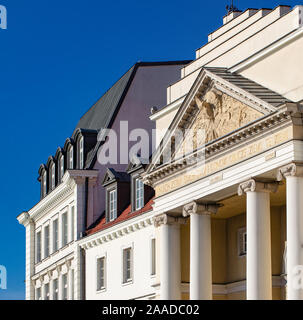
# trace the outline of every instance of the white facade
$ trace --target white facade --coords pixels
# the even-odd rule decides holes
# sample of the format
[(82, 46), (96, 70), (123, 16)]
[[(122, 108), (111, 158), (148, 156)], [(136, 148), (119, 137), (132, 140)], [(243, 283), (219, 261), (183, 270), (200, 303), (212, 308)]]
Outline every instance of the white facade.
[[(85, 182), (87, 178), (90, 187), (95, 186), (98, 170), (70, 170), (64, 175), (63, 183), (28, 212), (20, 215), (18, 219), (26, 228), (26, 299), (49, 296), (52, 300), (54, 284), (58, 279), (58, 298), (100, 300), (123, 299), (212, 299), (215, 295), (221, 298), (245, 292), (247, 299), (273, 299), (273, 289), (285, 290), (283, 272), (274, 275), (271, 256), (273, 249), (271, 213), (272, 207), (285, 205), (287, 225), (287, 271), (292, 270), (299, 265), (303, 265), (302, 243), (303, 235), (302, 173), (303, 151), (302, 114), (303, 86), (301, 53), (303, 49), (303, 6), (297, 6), (292, 10), (285, 5), (273, 9), (250, 10), (224, 18), (224, 25), (209, 35), (209, 42), (196, 51), (196, 60), (182, 68), (180, 80), (167, 88), (167, 106), (150, 116), (151, 121), (155, 121), (157, 129), (157, 145), (169, 134), (166, 129), (177, 127), (193, 114), (191, 109), (196, 98), (204, 94), (203, 90), (217, 90), (259, 114), (258, 118), (215, 139), (207, 147), (206, 171), (196, 173), (200, 178), (189, 182), (181, 178), (187, 174), (185, 165), (179, 163), (177, 168), (170, 164), (165, 168), (150, 167), (144, 177), (145, 181), (156, 189), (153, 209), (129, 219), (122, 220), (83, 238), (81, 234), (85, 231)], [(219, 275), (214, 266), (213, 227), (218, 219), (227, 220), (235, 215), (237, 210), (244, 210), (247, 233), (245, 245), (246, 273), (244, 279), (214, 283), (213, 278)], [(230, 73), (238, 74), (290, 100), (276, 107), (242, 88), (236, 83), (229, 83), (203, 67), (224, 67)], [(303, 299), (303, 289), (295, 290), (288, 284), (287, 292), (287, 299)], [(281, 186), (278, 182), (284, 180), (286, 203), (282, 203), (274, 195)], [(58, 218), (59, 249), (54, 252), (54, 222)], [(37, 261), (37, 235), (41, 231), (41, 262)], [(221, 209), (221, 203), (232, 197), (239, 205), (229, 203), (230, 209)], [(67, 244), (64, 243), (64, 214), (67, 214)], [(47, 249), (45, 241), (50, 238), (49, 255), (43, 256)], [(288, 273), (288, 283), (292, 281), (295, 275)], [(185, 234), (185, 225), (189, 225), (190, 235)], [(159, 148), (154, 154), (160, 158), (161, 152)], [(92, 194), (87, 198), (94, 202)], [(189, 269), (185, 262), (186, 258), (189, 262)], [(48, 226), (50, 237), (46, 236)]]

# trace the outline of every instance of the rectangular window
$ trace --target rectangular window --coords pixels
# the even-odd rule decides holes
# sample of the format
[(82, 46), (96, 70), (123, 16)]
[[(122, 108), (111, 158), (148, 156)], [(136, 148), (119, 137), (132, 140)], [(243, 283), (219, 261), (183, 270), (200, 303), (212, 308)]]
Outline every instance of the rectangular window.
[(56, 280), (53, 280), (53, 300), (58, 300), (58, 293), (59, 295), (58, 288), (58, 279), (54, 279)]
[(128, 248), (123, 250), (123, 283), (127, 283), (132, 281), (132, 248)]
[(41, 293), (41, 288), (37, 288), (36, 291), (35, 301), (36, 300), (42, 300)]
[(50, 249), (50, 236), (49, 232), (50, 230), (49, 226), (46, 226), (44, 229), (44, 258), (48, 257), (50, 252), (49, 247)]
[(156, 274), (156, 240), (154, 237), (151, 241), (151, 274), (152, 276)]
[(56, 252), (59, 248), (59, 236), (58, 227), (59, 229), (58, 224), (58, 219), (57, 219), (53, 221), (53, 252)]
[(74, 300), (74, 269), (72, 269), (71, 273), (72, 271), (71, 280), (71, 300)]
[(45, 284), (44, 287), (44, 300), (50, 300), (50, 289), (49, 291), (50, 287), (49, 289), (49, 284)]
[(117, 217), (117, 196), (116, 190), (114, 190), (109, 192), (109, 209), (110, 221), (112, 221), (116, 219)]
[(36, 263), (40, 262), (41, 260), (41, 231), (39, 231), (38, 233), (37, 231), (36, 238)]
[(75, 238), (74, 235), (74, 231), (75, 219), (74, 206), (72, 206), (71, 209), (71, 240), (72, 242)]
[(67, 278), (67, 274), (64, 274), (62, 277), (62, 300), (67, 300), (68, 298), (68, 289)]
[(80, 142), (79, 154), (80, 162), (80, 169), (83, 169), (84, 165), (84, 139), (85, 138), (81, 137)]
[(137, 210), (141, 209), (144, 205), (144, 185), (142, 180), (140, 179), (136, 179), (135, 181), (136, 199), (136, 210)]
[(62, 216), (62, 247), (66, 246), (68, 243), (68, 224), (67, 213), (65, 212)]
[(247, 235), (246, 228), (242, 228), (238, 230), (238, 248), (239, 256), (245, 256), (247, 252)]
[(99, 291), (105, 289), (105, 257), (104, 257), (97, 259), (97, 290)]

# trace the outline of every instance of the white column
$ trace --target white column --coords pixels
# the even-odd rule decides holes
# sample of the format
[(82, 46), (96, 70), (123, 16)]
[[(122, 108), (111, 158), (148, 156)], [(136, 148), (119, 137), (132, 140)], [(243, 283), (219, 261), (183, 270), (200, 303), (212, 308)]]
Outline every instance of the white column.
[(26, 285), (25, 283), (26, 290), (26, 300), (34, 300), (35, 298), (35, 289), (32, 282), (31, 278), (34, 274), (35, 262), (35, 225), (34, 221), (30, 218), (28, 213), (25, 213), (26, 217), (26, 222), (25, 220), (24, 225), (26, 229)]
[(293, 163), (280, 169), (278, 173), (278, 180), (286, 179), (286, 207), (287, 215), (286, 219), (287, 223), (287, 252), (286, 256), (287, 262), (287, 300), (303, 300), (303, 167), (294, 163)]
[(166, 214), (163, 214), (156, 217), (154, 221), (155, 223), (155, 227), (160, 227), (160, 296), (161, 300), (181, 300), (181, 265), (180, 242), (180, 223), (185, 223), (185, 219), (181, 218), (173, 217)]
[(271, 234), (270, 211), (270, 192), (276, 192), (278, 187), (278, 183), (270, 183), (258, 182), (252, 179), (241, 184), (240, 185), (238, 191), (239, 195), (246, 193), (247, 197), (246, 203), (247, 205), (246, 213), (247, 243), (246, 269), (247, 273), (246, 277), (247, 289), (247, 300), (272, 300), (272, 277), (271, 254)]
[(212, 300), (212, 264), (211, 241), (211, 215), (217, 212), (219, 205), (215, 204), (201, 204), (193, 202), (183, 207), (183, 216), (187, 217), (190, 216), (190, 300)]

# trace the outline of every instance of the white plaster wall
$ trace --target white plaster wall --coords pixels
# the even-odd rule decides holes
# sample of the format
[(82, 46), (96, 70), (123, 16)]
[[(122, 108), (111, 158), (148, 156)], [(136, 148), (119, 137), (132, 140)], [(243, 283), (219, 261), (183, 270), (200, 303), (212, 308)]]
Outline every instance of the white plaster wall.
[[(155, 235), (155, 230), (153, 225), (149, 226), (103, 244), (90, 248), (86, 250), (86, 300), (98, 300), (135, 299), (156, 293), (152, 285), (155, 278), (151, 276), (151, 240)], [(123, 275), (122, 268), (122, 254), (123, 248), (133, 247), (133, 282), (126, 285), (122, 284), (122, 279)], [(106, 255), (106, 290), (97, 293), (97, 258)]]

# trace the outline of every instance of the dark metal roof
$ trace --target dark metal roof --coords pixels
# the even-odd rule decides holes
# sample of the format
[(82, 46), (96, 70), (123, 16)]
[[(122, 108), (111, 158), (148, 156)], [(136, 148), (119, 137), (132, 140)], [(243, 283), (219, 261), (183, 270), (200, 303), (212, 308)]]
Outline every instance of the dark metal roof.
[(98, 130), (102, 128), (106, 128), (115, 111), (124, 92), (128, 84), (136, 65), (135, 65), (125, 73), (105, 94), (84, 114), (81, 118), (77, 125), (77, 128), (82, 128), (89, 129)]
[(276, 107), (290, 101), (284, 97), (277, 93), (269, 89), (262, 86), (261, 85), (238, 74), (229, 72), (226, 68), (205, 67), (203, 68), (217, 76), (218, 76), (236, 86), (244, 90), (258, 98), (270, 104), (275, 107)]

